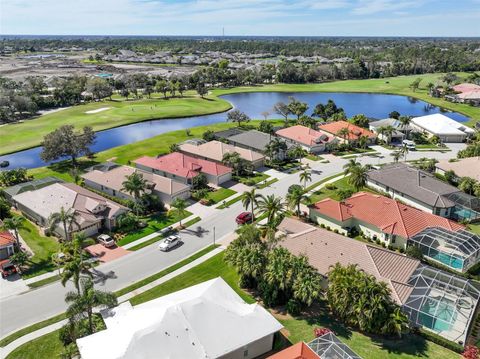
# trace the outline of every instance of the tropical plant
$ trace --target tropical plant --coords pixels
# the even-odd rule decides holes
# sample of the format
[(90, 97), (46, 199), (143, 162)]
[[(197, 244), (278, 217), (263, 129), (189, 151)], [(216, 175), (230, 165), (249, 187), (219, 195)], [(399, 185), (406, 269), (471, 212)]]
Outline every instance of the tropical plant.
[[(121, 190), (126, 192), (133, 196), (135, 202), (137, 203), (141, 195), (145, 192), (147, 185), (147, 181), (144, 179), (142, 174), (138, 172), (134, 172), (126, 177), (126, 179), (122, 182), (122, 186)], [(138, 216), (138, 206), (134, 209), (136, 209), (136, 213)]]
[(401, 147), (400, 152), (403, 156), (404, 157), (404, 161), (406, 162), (408, 153), (409, 153), (409, 148), (405, 144)]
[(368, 136), (363, 136), (363, 135), (358, 138), (358, 146), (361, 148), (366, 149), (368, 144), (369, 139)]
[(309, 197), (308, 197), (303, 189), (298, 190), (298, 189), (292, 191), (288, 191), (286, 198), (287, 204), (290, 209), (295, 210), (296, 210), (297, 216), (300, 216), (301, 212), (300, 207), (301, 203), (305, 201), (307, 202), (309, 201)]
[(356, 114), (358, 115), (354, 115), (350, 120), (350, 122), (357, 126), (367, 128), (369, 124), (369, 119), (363, 114)]
[(284, 205), (281, 198), (276, 196), (272, 194), (267, 196), (261, 195), (261, 196), (258, 202), (258, 207), (260, 211), (266, 214), (267, 218), (267, 226), (272, 227), (276, 227), (279, 223), (278, 218), (282, 216), (284, 212)]
[(117, 217), (116, 223), (117, 221), (117, 227), (123, 231), (126, 232), (136, 229), (139, 227), (140, 220), (139, 219), (136, 215), (130, 212), (126, 212), (121, 214)]
[(171, 207), (175, 209), (180, 217), (179, 222), (180, 228), (182, 225), (182, 218), (185, 217), (187, 211), (186, 210), (187, 204), (186, 200), (179, 197), (178, 197), (174, 199), (175, 200), (171, 203)]
[(350, 129), (349, 131), (348, 127), (344, 127), (337, 131), (337, 136), (341, 137), (344, 141), (346, 143), (348, 142), (348, 138), (350, 134)]
[(421, 250), (418, 246), (412, 245), (410, 245), (406, 248), (405, 253), (405, 254), (411, 257), (416, 259), (421, 260), (423, 259), (423, 254)]
[(266, 120), (262, 121), (261, 120), (259, 127), (259, 131), (272, 135), (274, 133), (274, 129), (273, 125), (270, 121)]
[(250, 117), (241, 111), (237, 109), (235, 109), (227, 113), (227, 121), (233, 122), (237, 122), (239, 128), (245, 121), (245, 123), (250, 121)]
[(251, 164), (240, 156), (240, 154), (236, 152), (229, 152), (224, 154), (222, 161), (225, 165), (232, 168), (234, 175), (239, 176), (252, 172), (253, 168)]
[(291, 113), (288, 105), (282, 102), (279, 102), (274, 105), (273, 110), (275, 113), (281, 115), (283, 118), (284, 116), (285, 127), (288, 127), (288, 115)]
[(66, 312), (69, 319), (73, 321), (77, 321), (86, 318), (88, 322), (88, 327), (91, 334), (95, 331), (93, 319), (93, 308), (111, 308), (117, 305), (117, 299), (114, 293), (95, 290), (93, 281), (89, 278), (82, 278), (81, 283), (81, 290), (78, 292), (68, 292), (65, 297), (65, 301), (69, 305)]
[(297, 145), (290, 148), (287, 153), (287, 156), (290, 158), (297, 160), (307, 155), (308, 153), (305, 149), (300, 146)]
[(286, 142), (282, 140), (277, 137), (275, 137), (268, 143), (265, 149), (265, 154), (271, 159), (276, 159), (278, 158), (280, 153), (287, 151), (287, 146)]
[(64, 236), (67, 242), (70, 238), (70, 233), (74, 224), (78, 227), (80, 227), (76, 219), (76, 211), (72, 208), (67, 210), (62, 206), (59, 212), (52, 213), (49, 217), (48, 221), (49, 223), (49, 228), (51, 232), (54, 232), (56, 227), (60, 224), (62, 224)]
[(476, 187), (478, 183), (476, 180), (470, 177), (462, 177), (459, 182), (458, 188), (464, 192), (468, 194), (473, 195), (475, 192)]
[(304, 190), (305, 188), (306, 190), (307, 182), (310, 182), (312, 179), (311, 171), (307, 169), (305, 169), (300, 173), (299, 178), (301, 182), (303, 182), (304, 186)]
[(80, 282), (81, 278), (87, 276), (91, 278), (92, 274), (90, 270), (93, 266), (90, 261), (85, 261), (84, 258), (86, 254), (82, 245), (86, 238), (84, 234), (76, 234), (72, 241), (65, 242), (62, 246), (61, 250), (64, 255), (63, 260), (63, 264), (61, 274), (61, 282), (64, 287), (70, 279), (79, 293), (80, 293)]
[(179, 150), (179, 145), (176, 143), (174, 143), (170, 145), (169, 148), (169, 152), (171, 153), (178, 152)]
[(344, 171), (344, 175), (348, 175), (352, 173), (352, 171), (361, 166), (361, 164), (355, 159), (350, 159), (343, 167)]
[(408, 139), (409, 135), (410, 124), (411, 122), (411, 117), (407, 116), (400, 116), (398, 119), (399, 123), (400, 122), (402, 130), (404, 131), (407, 139)]
[(2, 228), (8, 231), (13, 231), (14, 237), (15, 237), (17, 250), (20, 251), (21, 246), (20, 241), (19, 231), (25, 228), (24, 224), (25, 218), (21, 216), (12, 216), (14, 217), (4, 219), (3, 222)]
[(27, 253), (21, 250), (19, 250), (12, 255), (9, 258), (11, 262), (20, 268), (24, 267), (28, 261), (29, 256), (28, 255)]
[(289, 98), (288, 108), (289, 112), (297, 116), (297, 121), (299, 121), (301, 116), (305, 114), (305, 113), (308, 109), (308, 104), (297, 100), (293, 97)]
[(242, 203), (245, 209), (251, 208), (252, 217), (251, 221), (253, 224), (254, 220), (254, 212), (255, 208), (258, 204), (258, 201), (261, 196), (260, 194), (257, 194), (255, 188), (254, 188), (249, 191), (244, 192), (244, 194), (242, 199)]
[(348, 183), (353, 186), (356, 191), (358, 191), (365, 186), (368, 178), (368, 171), (370, 170), (370, 166), (369, 165), (361, 166), (362, 165), (354, 167), (350, 172), (350, 176), (348, 178)]
[(402, 155), (403, 154), (399, 151), (394, 151), (390, 153), (390, 156), (392, 156), (395, 163), (398, 163), (399, 160)]

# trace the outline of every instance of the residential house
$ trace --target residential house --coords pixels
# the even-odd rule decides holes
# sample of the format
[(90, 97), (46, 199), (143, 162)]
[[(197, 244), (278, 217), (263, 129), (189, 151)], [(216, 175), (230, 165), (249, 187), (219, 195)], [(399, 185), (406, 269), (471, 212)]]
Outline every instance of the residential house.
[(475, 106), (480, 106), (480, 86), (475, 84), (467, 83), (461, 83), (463, 84), (454, 85), (452, 89), (458, 94), (449, 96), (447, 97), (456, 102), (467, 103), (471, 104)]
[[(358, 141), (362, 137), (367, 137), (367, 144), (373, 144), (376, 139), (376, 134), (373, 132), (364, 128), (355, 125), (346, 121), (335, 121), (333, 122), (328, 122), (324, 124), (318, 126), (319, 130), (332, 134), (341, 138), (345, 142), (350, 143), (354, 143)], [(339, 135), (342, 129), (346, 129), (350, 132), (344, 137)]]
[[(255, 151), (262, 154), (267, 155), (267, 148), (269, 144), (275, 137), (269, 134), (256, 130), (250, 130), (228, 137), (227, 141), (231, 144), (236, 146)], [(286, 156), (286, 154), (289, 148), (293, 147), (292, 143), (285, 141), (281, 139), (286, 145), (286, 151), (281, 151), (276, 155), (276, 159), (283, 160)]]
[(420, 209), (444, 217), (460, 221), (465, 219), (470, 220), (475, 220), (480, 219), (480, 199), (462, 192), (457, 188), (446, 183), (436, 178), (432, 175), (419, 169), (404, 163), (398, 163), (385, 166), (379, 169), (369, 171), (367, 181), (368, 186), (380, 192), (388, 193), (393, 198)]
[(463, 177), (469, 177), (475, 180), (480, 182), (480, 156), (473, 157), (451, 160), (441, 160), (435, 164), (436, 169), (436, 173), (443, 175), (449, 171), (453, 171), (457, 180)]
[(480, 91), (480, 85), (478, 85), (470, 83), (462, 83), (454, 86), (452, 88), (455, 92), (462, 93), (474, 91)]
[(123, 183), (128, 179), (126, 178), (134, 173), (140, 174), (147, 183), (145, 192), (155, 195), (164, 203), (169, 204), (173, 202), (176, 198), (186, 199), (190, 197), (190, 186), (166, 177), (149, 172), (141, 170), (128, 166), (122, 166), (112, 163), (106, 163), (91, 167), (87, 172), (81, 176), (84, 180), (86, 186), (118, 198), (126, 200), (134, 200), (133, 194), (129, 193), (123, 189)]
[(341, 202), (328, 198), (318, 202), (310, 207), (310, 217), (315, 223), (322, 224), (345, 235), (355, 229), (371, 239), (380, 241), (386, 245), (405, 249), (407, 245), (407, 240), (416, 234), (429, 227), (440, 227), (455, 231), (466, 228), (464, 226), (448, 219), (428, 213), (383, 196), (365, 192), (360, 192)]
[(268, 359), (345, 359), (361, 359), (361, 357), (351, 350), (347, 345), (340, 341), (336, 335), (332, 332), (327, 332), (308, 343), (300, 342), (285, 349), (267, 358)]
[(242, 158), (251, 164), (255, 168), (263, 167), (265, 156), (258, 152), (214, 140), (206, 143), (184, 143), (179, 146), (179, 151), (188, 155), (198, 158), (214, 161), (218, 163), (222, 163), (225, 154), (237, 152), (241, 157)]
[(144, 156), (134, 161), (137, 168), (167, 177), (189, 185), (193, 184), (193, 179), (200, 174), (204, 174), (209, 183), (219, 185), (232, 179), (232, 169), (220, 163), (190, 156), (179, 152), (174, 152), (163, 156), (153, 157)]
[(214, 138), (223, 142), (227, 142), (230, 137), (231, 137), (242, 133), (246, 131), (236, 127), (232, 127), (225, 130), (215, 132), (214, 134)]
[(55, 177), (49, 176), (51, 177), (47, 177), (26, 182), (15, 185), (2, 190), (5, 195), (5, 198), (10, 202), (12, 202), (12, 198), (16, 195), (28, 191), (36, 190), (55, 183), (63, 183), (64, 181)]
[[(324, 279), (324, 285), (327, 286), (329, 269), (338, 262), (344, 266), (352, 264), (381, 281), (387, 284), (393, 301), (399, 305), (415, 327), (422, 327), (435, 333), (449, 340), (464, 344), (480, 298), (480, 287), (474, 282), (422, 264), (416, 259), (331, 232), (291, 218), (285, 218), (279, 226), (279, 230), (285, 237), (278, 244), (287, 249), (294, 255), (305, 255), (311, 264)], [(446, 316), (444, 310), (435, 310), (439, 308), (448, 308)]]
[[(104, 229), (109, 230), (115, 228), (117, 217), (129, 210), (127, 208), (115, 202), (109, 200), (93, 192), (72, 183), (55, 183), (41, 188), (23, 192), (14, 196), (12, 200), (15, 207), (22, 212), (25, 216), (44, 228), (49, 228), (49, 219), (52, 214), (60, 212), (62, 206), (65, 211), (72, 211), (75, 215), (75, 221), (69, 226), (68, 233), (81, 232), (88, 236), (93, 235)], [(62, 223), (53, 230), (58, 236), (65, 237), (64, 229)]]
[(314, 130), (305, 126), (299, 125), (283, 128), (276, 131), (276, 135), (287, 140), (291, 145), (296, 145), (300, 146), (310, 153), (319, 153), (327, 151), (330, 146), (338, 142), (338, 138), (326, 132)]
[(107, 329), (77, 340), (77, 345), (82, 359), (94, 359), (165, 358), (176, 359), (197, 358), (248, 359), (258, 357), (272, 350), (275, 334), (283, 327), (269, 312), (257, 303), (248, 304), (220, 277), (219, 277), (202, 283), (161, 297), (133, 307), (126, 302), (113, 309), (102, 312)]
[[(377, 135), (379, 139), (387, 142), (398, 143), (396, 144), (402, 143), (403, 140), (407, 138), (407, 133), (411, 133), (412, 128), (409, 125), (405, 126), (397, 119), (391, 118), (386, 118), (388, 119), (383, 119), (375, 121), (369, 122), (369, 129)], [(394, 130), (391, 135), (387, 134), (381, 134), (379, 129), (391, 126)]]
[(411, 119), (411, 124), (412, 128), (424, 134), (429, 138), (436, 136), (444, 143), (460, 143), (465, 141), (469, 137), (474, 134), (475, 131), (467, 126), (448, 117), (442, 114), (433, 114), (419, 117), (415, 117)]
[(14, 249), (16, 242), (15, 237), (8, 231), (1, 231), (0, 234), (0, 261), (8, 259), (10, 256), (14, 254)]

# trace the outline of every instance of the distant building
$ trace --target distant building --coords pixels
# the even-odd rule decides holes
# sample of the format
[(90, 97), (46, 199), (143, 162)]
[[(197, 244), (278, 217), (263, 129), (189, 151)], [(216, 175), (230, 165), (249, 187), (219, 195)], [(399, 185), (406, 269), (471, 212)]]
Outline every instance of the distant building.
[(474, 130), (442, 114), (433, 114), (419, 117), (415, 117), (411, 119), (411, 126), (415, 129), (423, 133), (429, 137), (437, 136), (443, 143), (460, 143), (464, 141), (469, 137), (474, 134)]
[(77, 345), (82, 359), (111, 359), (162, 358), (177, 359), (210, 358), (235, 359), (242, 358), (249, 359), (258, 357), (272, 350), (275, 333), (283, 327), (268, 311), (258, 304), (248, 304), (220, 277), (161, 297), (133, 307), (127, 301), (115, 308), (102, 312), (107, 329), (77, 340)]
[[(369, 122), (369, 129), (373, 132), (382, 140), (388, 142), (397, 143), (401, 143), (406, 137), (407, 132), (411, 132), (411, 126), (403, 126), (399, 120), (392, 118), (388, 118), (380, 120), (376, 121)], [(394, 130), (390, 138), (387, 138), (387, 135), (380, 134), (380, 128), (390, 126), (394, 128)]]
[(8, 259), (10, 256), (14, 254), (14, 250), (16, 242), (15, 237), (8, 231), (0, 231), (0, 261)]
[(472, 157), (460, 159), (452, 161), (446, 160), (441, 160), (435, 164), (436, 172), (443, 175), (448, 171), (453, 171), (457, 179), (464, 177), (469, 177), (474, 179), (480, 182), (480, 156)]
[[(227, 140), (230, 143), (236, 146), (248, 149), (267, 155), (267, 147), (272, 140), (275, 136), (256, 130), (250, 130), (228, 137)], [(277, 159), (282, 160), (286, 157), (286, 153), (292, 146), (292, 144), (284, 140), (279, 140), (284, 142), (286, 145), (287, 151), (281, 151), (277, 154)]]
[[(376, 136), (373, 132), (364, 128), (355, 125), (346, 121), (332, 121), (319, 126), (318, 127), (319, 130), (327, 132), (336, 136), (349, 143), (356, 142), (362, 137), (367, 137), (369, 145), (375, 143)], [(345, 139), (338, 133), (345, 128), (349, 131)]]
[(338, 142), (338, 138), (336, 136), (326, 132), (314, 130), (305, 126), (299, 125), (283, 128), (276, 131), (276, 135), (287, 140), (288, 143), (300, 146), (310, 153), (319, 153), (324, 152), (329, 148), (327, 147)]

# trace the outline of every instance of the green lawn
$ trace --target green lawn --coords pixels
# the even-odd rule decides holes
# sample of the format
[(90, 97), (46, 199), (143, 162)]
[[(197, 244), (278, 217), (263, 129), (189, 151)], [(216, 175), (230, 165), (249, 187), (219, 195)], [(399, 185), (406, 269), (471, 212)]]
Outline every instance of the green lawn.
[(242, 200), (243, 199), (245, 195), (243, 194), (241, 195), (236, 197), (230, 200), (225, 202), (225, 204), (223, 204), (217, 207), (218, 209), (222, 209), (227, 208), (231, 205), (237, 202)]
[(176, 210), (172, 210), (167, 213), (163, 213), (157, 214), (152, 216), (147, 219), (147, 226), (141, 229), (132, 232), (127, 235), (117, 242), (117, 246), (123, 246), (134, 241), (160, 230), (179, 221), (192, 215), (188, 210), (183, 216), (180, 216)]
[(308, 159), (314, 161), (319, 161), (324, 159), (323, 157), (313, 154), (309, 154), (305, 157)]
[(226, 188), (220, 188), (212, 192), (209, 192), (206, 198), (208, 200), (212, 200), (214, 205), (235, 194), (236, 194), (236, 191)]
[[(433, 98), (428, 95), (427, 85), (429, 82), (436, 83), (441, 83), (440, 79), (443, 74), (439, 73), (429, 74), (393, 77), (389, 78), (361, 80), (350, 80), (313, 84), (276, 84), (261, 86), (243, 87), (239, 87), (228, 89), (216, 89), (212, 91), (214, 95), (218, 95), (243, 92), (266, 92), (270, 91), (283, 92), (359, 92), (378, 93), (395, 94), (413, 97), (430, 103), (437, 106), (464, 114), (473, 120), (466, 123), (472, 127), (476, 120), (480, 120), (480, 108), (464, 104), (453, 103), (439, 98)], [(421, 78), (422, 81), (418, 90), (414, 92), (409, 86), (415, 78)], [(456, 73), (459, 77), (464, 78), (469, 75), (466, 73)]]
[(476, 223), (478, 224), (469, 224), (468, 227), (470, 231), (479, 235), (480, 235), (480, 224)]
[(54, 331), (22, 345), (16, 349), (5, 358), (8, 359), (47, 359), (60, 358), (64, 347), (62, 343), (59, 339), (59, 330)]
[[(311, 203), (315, 203), (322, 200), (326, 198), (331, 198), (335, 200), (339, 201), (340, 199), (336, 191), (340, 189), (345, 190), (350, 190), (354, 193), (356, 192), (353, 186), (348, 183), (348, 177), (344, 177), (328, 185), (327, 185), (316, 191), (310, 196)], [(360, 190), (363, 191), (375, 193), (370, 188), (365, 187)], [(326, 189), (330, 185), (334, 185), (337, 189)]]
[(259, 172), (255, 172), (250, 176), (244, 176), (240, 177), (238, 176), (234, 176), (234, 180), (249, 186), (251, 186), (263, 181), (266, 179), (270, 177), (270, 176), (264, 173)]
[[(2, 145), (0, 149), (0, 155), (40, 145), (43, 136), (63, 125), (72, 124), (78, 129), (88, 125), (97, 131), (132, 123), (154, 119), (173, 118), (209, 114), (228, 110), (231, 106), (228, 102), (216, 97), (202, 99), (196, 96), (188, 96), (183, 98), (164, 99), (159, 97), (150, 99), (136, 100), (124, 100), (104, 101), (75, 106), (71, 108), (48, 114), (20, 123), (11, 124), (0, 127), (0, 141)], [(108, 107), (110, 109), (95, 113), (89, 113), (85, 112)]]
[(25, 279), (33, 277), (57, 269), (51, 260), (51, 256), (58, 251), (59, 247), (58, 240), (54, 237), (46, 237), (41, 235), (38, 228), (34, 224), (25, 219), (24, 224), (25, 228), (20, 230), (20, 234), (33, 252), (35, 253), (29, 260), (29, 269), (24, 272), (22, 276)]

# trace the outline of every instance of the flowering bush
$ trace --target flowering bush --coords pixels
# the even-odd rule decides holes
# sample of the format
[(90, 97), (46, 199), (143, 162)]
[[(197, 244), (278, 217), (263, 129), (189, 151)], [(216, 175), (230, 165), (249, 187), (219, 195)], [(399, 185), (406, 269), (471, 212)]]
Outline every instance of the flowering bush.
[(480, 349), (475, 346), (466, 346), (464, 351), (462, 354), (463, 358), (468, 359), (479, 359)]
[[(329, 333), (333, 332), (329, 329), (327, 328), (315, 328), (314, 330), (314, 334), (316, 338), (320, 337), (328, 333)], [(469, 357), (468, 359), (470, 359)]]

